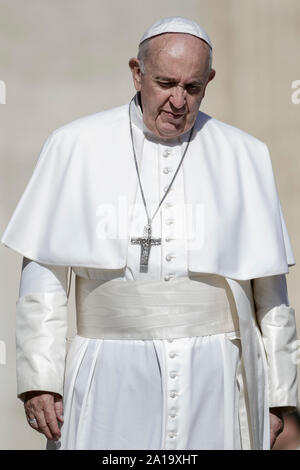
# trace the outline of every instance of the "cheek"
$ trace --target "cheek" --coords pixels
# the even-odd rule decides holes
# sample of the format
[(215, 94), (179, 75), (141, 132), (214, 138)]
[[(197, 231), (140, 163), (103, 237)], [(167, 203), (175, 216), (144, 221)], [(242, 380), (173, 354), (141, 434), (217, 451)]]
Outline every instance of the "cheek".
[(189, 115), (193, 116), (197, 115), (202, 100), (202, 96), (199, 98), (193, 98), (189, 101), (188, 102)]
[(169, 109), (168, 102), (170, 95), (167, 91), (161, 90), (163, 91), (156, 92), (155, 96), (154, 94), (153, 97), (153, 104), (155, 108), (157, 115), (159, 115), (162, 109), (168, 110)]

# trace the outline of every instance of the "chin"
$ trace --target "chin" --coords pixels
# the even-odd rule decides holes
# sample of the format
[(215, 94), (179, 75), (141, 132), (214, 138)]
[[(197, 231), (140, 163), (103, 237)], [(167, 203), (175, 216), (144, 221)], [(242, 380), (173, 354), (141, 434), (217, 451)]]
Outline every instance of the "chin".
[(160, 137), (167, 138), (173, 138), (177, 137), (182, 134), (185, 133), (185, 128), (179, 129), (172, 127), (163, 127), (163, 126), (159, 128), (158, 127), (157, 132)]

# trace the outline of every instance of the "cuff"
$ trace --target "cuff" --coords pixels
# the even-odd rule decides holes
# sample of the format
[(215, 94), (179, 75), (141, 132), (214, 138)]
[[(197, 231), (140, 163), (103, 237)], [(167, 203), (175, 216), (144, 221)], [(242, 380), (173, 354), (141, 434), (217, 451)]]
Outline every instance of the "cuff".
[(16, 319), (17, 387), (18, 398), (22, 399), (22, 394), (28, 391), (37, 390), (53, 392), (57, 393), (63, 396), (63, 387), (66, 352), (67, 340), (66, 342), (67, 328), (67, 296), (63, 293), (44, 293), (42, 294), (32, 294), (21, 297), (17, 302)]
[(269, 396), (269, 407), (291, 407), (294, 409), (298, 404), (297, 367), (297, 358), (298, 344), (296, 332), (295, 315), (294, 309), (285, 305), (281, 305), (270, 310), (261, 323), (262, 337), (266, 353), (268, 368)]

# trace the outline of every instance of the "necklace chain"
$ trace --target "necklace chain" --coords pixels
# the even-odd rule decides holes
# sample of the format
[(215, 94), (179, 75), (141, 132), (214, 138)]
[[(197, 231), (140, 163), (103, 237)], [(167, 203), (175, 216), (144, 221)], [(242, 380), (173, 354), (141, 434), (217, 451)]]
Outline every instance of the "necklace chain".
[(157, 208), (151, 218), (150, 218), (141, 182), (140, 175), (138, 167), (136, 155), (134, 143), (132, 123), (131, 114), (131, 104), (134, 99), (133, 97), (129, 105), (129, 115), (130, 131), (132, 147), (137, 174), (143, 202), (147, 216), (148, 226), (151, 227), (152, 220), (153, 220), (161, 205), (165, 199), (175, 179), (180, 168), (189, 146), (193, 132), (194, 126), (192, 128), (190, 132), (188, 141), (180, 161), (172, 179), (164, 195), (159, 203)]

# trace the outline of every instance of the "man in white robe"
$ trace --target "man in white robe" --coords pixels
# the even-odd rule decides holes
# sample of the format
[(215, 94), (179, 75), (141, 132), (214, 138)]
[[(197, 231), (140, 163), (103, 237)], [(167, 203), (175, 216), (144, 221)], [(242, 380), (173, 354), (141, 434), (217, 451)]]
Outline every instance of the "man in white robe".
[[(268, 449), (282, 429), (282, 413), (297, 406), (296, 366), (291, 360), (296, 337), (294, 310), (289, 306), (285, 275), (294, 261), (277, 195), (267, 150), (257, 139), (198, 112), (207, 85), (216, 73), (211, 67), (211, 42), (201, 27), (194, 22), (180, 18), (167, 18), (153, 25), (142, 37), (138, 58), (129, 60), (137, 93), (130, 105), (78, 120), (54, 132), (46, 142), (31, 181), (2, 239), (3, 243), (23, 254), (24, 259), (17, 310), (17, 351), (18, 397), (23, 400), (29, 424), (48, 438), (48, 448), (71, 449)], [(76, 278), (77, 332), (66, 357), (68, 274), (70, 266)], [(152, 219), (152, 238), (161, 239), (160, 244), (151, 247), (146, 273), (140, 262), (140, 245), (131, 241), (141, 236), (147, 220), (141, 187)], [(141, 183), (138, 187), (134, 164), (135, 152)], [(124, 216), (124, 200), (135, 209)], [(100, 149), (105, 136), (110, 147)]]

